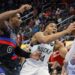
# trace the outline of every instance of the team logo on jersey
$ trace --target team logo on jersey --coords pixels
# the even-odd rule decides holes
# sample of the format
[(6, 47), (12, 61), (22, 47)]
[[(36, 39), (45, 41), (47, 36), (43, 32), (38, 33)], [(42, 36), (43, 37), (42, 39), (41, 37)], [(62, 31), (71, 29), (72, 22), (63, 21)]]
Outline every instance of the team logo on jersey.
[(12, 46), (8, 46), (7, 51), (7, 53), (12, 53), (13, 49), (13, 47)]

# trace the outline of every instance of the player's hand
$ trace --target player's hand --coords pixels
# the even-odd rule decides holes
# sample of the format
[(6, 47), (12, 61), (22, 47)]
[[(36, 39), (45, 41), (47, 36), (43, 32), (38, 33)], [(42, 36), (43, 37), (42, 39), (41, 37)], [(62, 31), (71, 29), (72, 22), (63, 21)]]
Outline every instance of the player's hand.
[(22, 5), (18, 10), (19, 13), (23, 13), (23, 12), (32, 8), (32, 6), (28, 4), (24, 4), (26, 5)]
[(75, 31), (75, 22), (74, 22), (70, 24), (67, 29), (66, 28), (67, 33), (73, 33), (71, 32)]

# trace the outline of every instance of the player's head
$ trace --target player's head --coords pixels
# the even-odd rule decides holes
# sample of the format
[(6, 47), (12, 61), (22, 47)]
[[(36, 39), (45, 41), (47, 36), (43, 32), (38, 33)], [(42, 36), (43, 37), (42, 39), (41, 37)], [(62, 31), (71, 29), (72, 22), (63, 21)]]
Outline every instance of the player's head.
[(57, 32), (57, 27), (55, 23), (50, 23), (46, 26), (45, 31), (49, 34)]
[(21, 18), (19, 13), (16, 14), (11, 17), (10, 16), (9, 23), (14, 27), (19, 27), (22, 22)]

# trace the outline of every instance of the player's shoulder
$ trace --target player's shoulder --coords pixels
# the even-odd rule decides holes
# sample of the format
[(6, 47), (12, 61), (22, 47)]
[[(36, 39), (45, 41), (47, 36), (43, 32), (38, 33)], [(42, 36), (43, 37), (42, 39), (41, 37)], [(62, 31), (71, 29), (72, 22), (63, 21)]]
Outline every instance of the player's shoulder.
[(40, 32), (35, 33), (35, 37), (36, 36), (43, 34), (44, 33), (40, 31)]

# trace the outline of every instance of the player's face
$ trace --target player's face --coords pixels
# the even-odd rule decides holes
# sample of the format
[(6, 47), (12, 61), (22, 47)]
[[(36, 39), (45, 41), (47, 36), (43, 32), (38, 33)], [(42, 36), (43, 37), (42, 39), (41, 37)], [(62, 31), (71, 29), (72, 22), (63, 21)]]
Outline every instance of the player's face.
[(16, 16), (12, 18), (11, 23), (12, 21), (13, 26), (18, 27), (19, 27), (22, 22), (20, 15), (21, 14), (17, 14)]
[(52, 23), (48, 25), (47, 28), (48, 33), (56, 33), (57, 31), (57, 27), (55, 23)]

